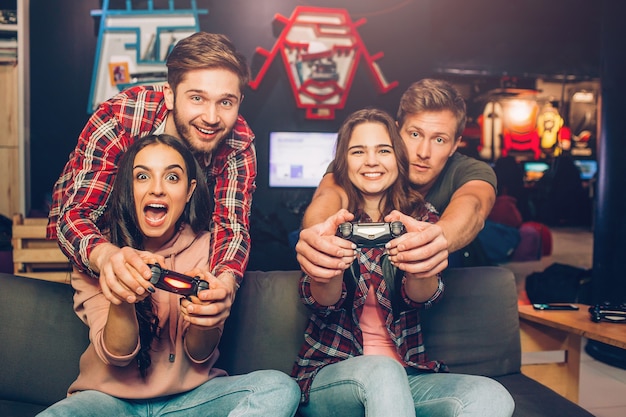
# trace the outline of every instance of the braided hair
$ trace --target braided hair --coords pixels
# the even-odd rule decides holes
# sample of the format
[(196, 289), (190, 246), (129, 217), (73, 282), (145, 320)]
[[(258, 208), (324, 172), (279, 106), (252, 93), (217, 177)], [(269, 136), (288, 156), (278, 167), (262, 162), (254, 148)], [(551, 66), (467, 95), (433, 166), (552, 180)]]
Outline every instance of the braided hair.
[[(150, 135), (131, 144), (119, 161), (117, 174), (105, 216), (107, 216), (105, 224), (109, 225), (110, 242), (119, 247), (128, 246), (139, 250), (144, 250), (144, 236), (140, 229), (134, 204), (133, 177), (133, 165), (138, 152), (148, 146), (158, 144), (163, 144), (176, 150), (184, 159), (188, 176), (188, 187), (193, 179), (197, 180), (197, 186), (190, 200), (186, 205), (183, 213), (176, 223), (177, 230), (185, 223), (189, 224), (195, 233), (208, 229), (210, 221), (211, 201), (205, 178), (200, 167), (190, 151), (185, 144), (173, 136), (164, 134), (160, 135)], [(152, 297), (149, 296), (134, 305), (139, 328), (140, 349), (136, 357), (138, 369), (142, 378), (146, 377), (147, 371), (151, 364), (150, 352), (153, 339), (159, 339), (160, 329), (156, 306)]]

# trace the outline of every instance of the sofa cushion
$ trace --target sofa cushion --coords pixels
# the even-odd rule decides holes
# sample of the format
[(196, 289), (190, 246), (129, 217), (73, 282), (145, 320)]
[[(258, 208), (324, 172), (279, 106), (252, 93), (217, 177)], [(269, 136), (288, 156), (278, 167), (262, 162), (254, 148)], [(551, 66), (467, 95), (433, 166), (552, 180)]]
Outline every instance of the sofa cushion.
[(241, 374), (260, 369), (275, 369), (290, 373), (300, 347), (303, 342), (304, 331), (308, 322), (309, 312), (299, 299), (298, 284), (301, 271), (273, 271), (269, 272), (249, 271), (245, 275), (229, 317), (226, 322), (223, 336), (220, 346), (235, 346), (235, 349), (220, 348), (220, 358), (216, 366), (226, 370), (231, 374)]
[[(444, 360), (453, 372), (498, 376), (520, 371), (520, 348), (516, 289), (514, 275), (507, 269), (499, 267), (473, 267), (446, 270), (443, 275), (446, 288), (443, 299), (422, 315), (425, 343), (429, 358)], [(237, 346), (236, 350), (221, 350), (221, 357), (218, 364), (232, 374), (246, 373), (258, 369), (272, 368), (290, 372), (301, 344), (309, 315), (307, 308), (299, 301), (298, 291), (299, 271), (247, 272), (226, 325), (221, 346)]]
[[(88, 343), (88, 329), (75, 315), (72, 308), (72, 289), (68, 285), (0, 274), (0, 317), (4, 318), (0, 331), (0, 416), (34, 416), (46, 406), (64, 397), (68, 386), (77, 375), (79, 358)], [(509, 271), (498, 267), (445, 271), (444, 279), (448, 285), (446, 297), (423, 317), (427, 347), (432, 356), (446, 360), (454, 372), (468, 372), (487, 375), (504, 373), (511, 369), (519, 369), (519, 332), (516, 306), (510, 306), (511, 291), (516, 292)], [(297, 292), (300, 271), (274, 271), (270, 272), (248, 272), (226, 325), (221, 350), (220, 366), (233, 374), (244, 373), (259, 369), (278, 369), (289, 373), (303, 339), (303, 334), (308, 318), (308, 310), (300, 302)], [(516, 402), (514, 417), (567, 416), (593, 417), (588, 412), (544, 386), (518, 372), (496, 377), (512, 394)], [(480, 361), (482, 365), (471, 365), (470, 360)], [(491, 351), (492, 359), (485, 353), (485, 349)], [(509, 359), (498, 359), (501, 354)], [(487, 371), (483, 372), (480, 366), (485, 366)], [(490, 332), (486, 327), (494, 327)]]
[(515, 402), (515, 411), (512, 417), (543, 417), (547, 416), (588, 417), (593, 417), (593, 415), (578, 405), (568, 400), (549, 388), (530, 378), (520, 373), (493, 378), (502, 384), (511, 394)]
[(73, 290), (70, 285), (4, 274), (0, 274), (0, 315), (2, 322), (0, 329), (0, 358), (2, 358), (2, 368), (0, 372), (0, 399), (45, 405), (49, 405), (65, 397), (68, 387), (78, 374), (79, 358), (88, 345), (88, 328), (82, 324), (73, 311)]
[(493, 376), (497, 376), (520, 372), (521, 354), (516, 283), (514, 275), (510, 270), (500, 267), (473, 267), (448, 269), (443, 272), (445, 291), (441, 300), (430, 309), (423, 312), (421, 318), (426, 351), (430, 359), (442, 360), (447, 364), (452, 372)]

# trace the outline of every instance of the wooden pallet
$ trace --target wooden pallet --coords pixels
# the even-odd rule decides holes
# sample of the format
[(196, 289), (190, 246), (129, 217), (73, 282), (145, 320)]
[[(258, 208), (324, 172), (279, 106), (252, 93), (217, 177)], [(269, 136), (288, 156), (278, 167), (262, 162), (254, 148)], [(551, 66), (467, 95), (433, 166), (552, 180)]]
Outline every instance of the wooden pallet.
[(13, 252), (14, 274), (31, 278), (65, 283), (69, 284), (71, 267), (67, 257), (60, 250), (56, 241), (46, 239), (47, 218), (25, 218), (20, 214), (15, 214), (13, 218), (12, 234)]

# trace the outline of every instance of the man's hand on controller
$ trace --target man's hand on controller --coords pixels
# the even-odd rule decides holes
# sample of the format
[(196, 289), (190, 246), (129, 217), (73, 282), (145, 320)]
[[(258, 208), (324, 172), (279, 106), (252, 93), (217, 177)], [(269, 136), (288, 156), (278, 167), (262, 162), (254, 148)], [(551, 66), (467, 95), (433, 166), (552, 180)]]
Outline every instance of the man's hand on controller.
[(351, 242), (336, 235), (338, 226), (343, 223), (351, 221), (355, 216), (343, 208), (323, 222), (302, 230), (299, 236), (299, 240), (296, 246), (297, 258), (304, 273), (312, 277), (329, 279), (338, 275), (348, 268), (355, 258), (356, 245)]
[(90, 262), (94, 271), (99, 273), (99, 280), (104, 296), (112, 303), (118, 305), (124, 302), (133, 303), (137, 301), (138, 296), (143, 296), (153, 286), (149, 281), (151, 277), (151, 271), (147, 264), (152, 263), (164, 264), (164, 258), (145, 251), (136, 250), (129, 247), (120, 248), (110, 243), (104, 243), (95, 247), (90, 254)]
[(436, 224), (418, 221), (395, 210), (385, 217), (386, 222), (400, 221), (404, 224), (406, 233), (401, 236), (390, 241), (386, 246), (390, 259), (399, 269), (411, 273), (413, 277), (418, 278), (431, 277), (443, 271), (448, 265), (448, 243), (441, 228)]

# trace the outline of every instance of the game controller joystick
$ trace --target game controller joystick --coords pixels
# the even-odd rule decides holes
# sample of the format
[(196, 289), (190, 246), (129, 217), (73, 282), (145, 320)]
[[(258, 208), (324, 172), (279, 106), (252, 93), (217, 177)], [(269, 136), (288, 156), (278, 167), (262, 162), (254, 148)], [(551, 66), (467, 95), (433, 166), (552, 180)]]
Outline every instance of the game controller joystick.
[(406, 232), (404, 226), (400, 220), (388, 223), (369, 223), (347, 222), (340, 224), (337, 231), (338, 236), (351, 241), (359, 247), (382, 247), (390, 240), (399, 236)]
[(160, 289), (185, 296), (197, 295), (199, 291), (210, 288), (208, 282), (197, 277), (193, 277), (163, 268), (158, 264), (148, 264), (151, 270), (152, 274), (150, 282)]

